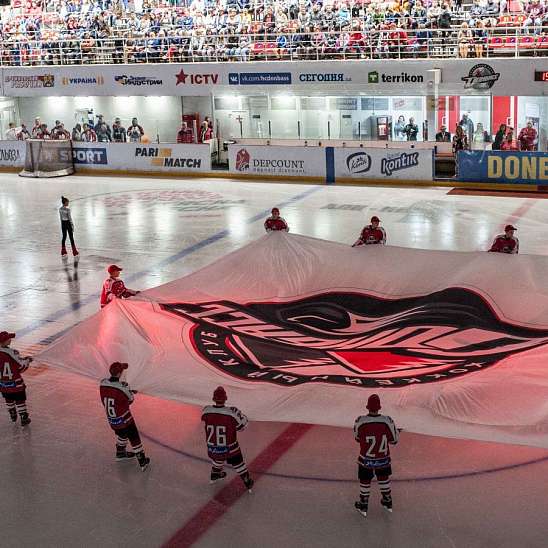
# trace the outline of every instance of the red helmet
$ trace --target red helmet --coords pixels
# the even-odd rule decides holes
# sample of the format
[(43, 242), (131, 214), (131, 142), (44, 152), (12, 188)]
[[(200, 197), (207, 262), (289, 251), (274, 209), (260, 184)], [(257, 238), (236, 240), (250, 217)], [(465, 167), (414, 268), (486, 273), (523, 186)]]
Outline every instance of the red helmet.
[(0, 344), (6, 343), (9, 340), (15, 337), (15, 333), (5, 332), (7, 331), (3, 331), (1, 332), (0, 333)]
[(112, 273), (116, 271), (120, 271), (124, 270), (120, 267), (114, 264), (108, 267), (107, 270), (109, 274), (114, 274)]
[(110, 365), (109, 371), (112, 377), (120, 377), (123, 371), (128, 368), (128, 363), (115, 362)]
[(509, 224), (505, 226), (505, 232), (509, 231), (510, 230), (517, 230), (517, 228), (510, 224)]
[(375, 222), (379, 223), (380, 221), (380, 220), (377, 216), (373, 216), (372, 218), (371, 216), (371, 223)]
[(273, 208), (272, 208), (271, 212), (272, 214), (277, 213), (279, 214), (280, 212), (279, 208), (275, 207)]
[(378, 412), (381, 408), (380, 397), (376, 394), (372, 394), (368, 399), (367, 404), (366, 406), (369, 411), (374, 413)]
[(216, 403), (225, 403), (227, 399), (227, 395), (225, 390), (222, 386), (218, 386), (215, 390), (213, 394), (213, 401)]

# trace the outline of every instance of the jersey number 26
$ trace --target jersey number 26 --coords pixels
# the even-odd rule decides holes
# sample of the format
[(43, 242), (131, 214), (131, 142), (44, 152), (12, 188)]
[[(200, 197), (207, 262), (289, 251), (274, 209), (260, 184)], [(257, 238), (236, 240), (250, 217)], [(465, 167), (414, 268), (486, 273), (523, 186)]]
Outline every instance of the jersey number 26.
[(207, 443), (211, 445), (226, 446), (227, 442), (226, 437), (226, 426), (221, 426), (207, 425)]

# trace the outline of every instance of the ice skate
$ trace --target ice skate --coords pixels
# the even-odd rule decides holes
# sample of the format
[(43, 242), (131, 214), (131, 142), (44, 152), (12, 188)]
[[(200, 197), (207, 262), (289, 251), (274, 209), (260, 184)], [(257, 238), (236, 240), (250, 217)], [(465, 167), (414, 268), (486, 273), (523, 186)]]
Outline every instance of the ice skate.
[(392, 513), (392, 500), (391, 496), (386, 496), (388, 497), (383, 496), (381, 500), (381, 504), (388, 512)]
[(26, 426), (31, 423), (31, 420), (28, 414), (29, 413), (22, 413), (21, 416), (21, 426)]
[(355, 502), (355, 509), (365, 517), (367, 516), (368, 507), (368, 503), (364, 501), (360, 500)]
[(116, 455), (116, 461), (118, 462), (122, 462), (127, 461), (132, 459), (136, 456), (134, 452), (128, 451), (127, 452), (124, 448), (123, 450), (117, 450)]
[(225, 471), (213, 472), (212, 470), (210, 477), (210, 484), (213, 484), (223, 480), (225, 477), (226, 479), (227, 474)]
[(72, 246), (72, 253), (75, 258), (78, 257), (79, 257), (79, 253), (78, 249), (74, 246)]
[(148, 467), (150, 463), (150, 458), (147, 457), (143, 454), (145, 453), (141, 453), (137, 455), (138, 462), (141, 470), (142, 471), (144, 472)]
[(17, 420), (17, 413), (15, 409), (9, 409), (9, 413), (11, 421), (15, 423)]
[(244, 484), (246, 488), (250, 493), (252, 492), (252, 488), (254, 484), (254, 480), (250, 477), (248, 475), (248, 477), (244, 479)]
[(61, 257), (64, 259), (68, 257), (68, 254), (65, 246), (62, 246), (61, 253)]

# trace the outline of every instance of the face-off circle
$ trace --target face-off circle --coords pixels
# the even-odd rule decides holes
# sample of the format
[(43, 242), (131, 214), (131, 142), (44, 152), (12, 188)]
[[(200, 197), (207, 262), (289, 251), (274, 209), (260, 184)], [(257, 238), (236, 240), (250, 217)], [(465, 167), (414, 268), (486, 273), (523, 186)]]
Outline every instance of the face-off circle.
[(462, 288), (451, 288), (436, 293), (410, 298), (384, 299), (365, 293), (338, 292), (317, 294), (289, 302), (241, 304), (227, 301), (161, 304), (162, 309), (192, 322), (192, 329), (184, 329), (183, 336), (200, 358), (227, 374), (242, 379), (291, 386), (309, 383), (388, 388), (443, 381), (483, 370), (512, 355), (548, 344), (548, 330), (534, 329), (502, 321), (490, 306), (486, 297), (477, 292)]

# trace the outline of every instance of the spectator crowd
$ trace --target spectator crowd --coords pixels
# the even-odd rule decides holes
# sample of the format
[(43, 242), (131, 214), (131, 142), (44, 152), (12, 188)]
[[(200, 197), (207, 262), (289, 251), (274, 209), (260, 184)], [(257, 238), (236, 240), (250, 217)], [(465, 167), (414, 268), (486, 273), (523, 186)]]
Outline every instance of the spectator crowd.
[(544, 0), (473, 0), (472, 4), (454, 0), (171, 0), (77, 0), (12, 0), (12, 6), (3, 11), (1, 22), (2, 48), (1, 61), (7, 65), (66, 64), (83, 63), (172, 62), (222, 60), (277, 59), (290, 58), (305, 59), (347, 56), (361, 58), (382, 57), (419, 57), (423, 55), (482, 57), (486, 54), (490, 36), (506, 33), (509, 26), (526, 35), (542, 35), (548, 16)]

